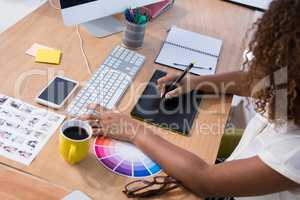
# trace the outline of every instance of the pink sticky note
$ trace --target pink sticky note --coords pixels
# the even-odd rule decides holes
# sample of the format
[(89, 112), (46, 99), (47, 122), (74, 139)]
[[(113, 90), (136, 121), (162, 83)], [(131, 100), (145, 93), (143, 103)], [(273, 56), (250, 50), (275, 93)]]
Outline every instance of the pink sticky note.
[(35, 58), (38, 49), (53, 49), (51, 48), (43, 45), (37, 44), (39, 43), (35, 43), (26, 51), (26, 55), (27, 54), (31, 56), (34, 56)]

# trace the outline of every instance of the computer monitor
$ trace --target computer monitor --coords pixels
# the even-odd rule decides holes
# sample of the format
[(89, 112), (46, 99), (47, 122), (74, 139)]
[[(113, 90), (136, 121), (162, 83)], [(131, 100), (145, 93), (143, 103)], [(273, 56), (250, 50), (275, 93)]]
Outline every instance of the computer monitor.
[(111, 16), (112, 15), (118, 13), (124, 12), (126, 8), (135, 8), (140, 7), (158, 2), (163, 0), (60, 0), (61, 7), (61, 11), (65, 25), (70, 26), (74, 25), (81, 24), (86, 28), (89, 33), (97, 37), (103, 37), (115, 33), (123, 31), (123, 25), (118, 21)]

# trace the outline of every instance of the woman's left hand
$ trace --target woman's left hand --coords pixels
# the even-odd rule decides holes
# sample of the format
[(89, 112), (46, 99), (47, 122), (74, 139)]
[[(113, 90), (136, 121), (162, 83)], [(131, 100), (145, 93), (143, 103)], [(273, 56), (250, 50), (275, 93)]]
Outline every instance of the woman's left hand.
[(135, 120), (126, 115), (121, 113), (117, 111), (109, 111), (103, 108), (99, 105), (94, 105), (94, 104), (89, 106), (89, 109), (94, 110), (94, 114), (90, 115), (85, 115), (80, 117), (81, 120), (84, 120), (89, 122), (93, 129), (93, 135), (102, 135), (106, 137), (110, 137), (112, 138), (129, 142), (133, 142), (136, 135), (137, 134), (142, 130), (143, 126), (143, 125), (139, 123)]

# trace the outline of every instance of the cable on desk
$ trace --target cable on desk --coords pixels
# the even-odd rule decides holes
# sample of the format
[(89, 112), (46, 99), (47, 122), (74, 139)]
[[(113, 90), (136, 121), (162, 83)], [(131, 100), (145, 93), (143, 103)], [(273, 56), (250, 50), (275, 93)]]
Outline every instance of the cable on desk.
[(86, 66), (88, 71), (91, 76), (93, 73), (90, 67), (87, 56), (86, 55), (83, 45), (83, 41), (80, 33), (79, 26), (80, 25), (76, 25), (76, 31), (79, 39), (80, 47), (81, 52)]
[(52, 1), (54, 0), (48, 0), (49, 3), (51, 7), (57, 10), (61, 9)]
[[(83, 58), (87, 69), (89, 74), (92, 75), (93, 73), (90, 67), (87, 56), (86, 55), (83, 45), (83, 41), (79, 30), (79, 26), (77, 24), (76, 26), (76, 30), (77, 36), (78, 34), (80, 48), (82, 55)], [(53, 0), (48, 0), (49, 3), (51, 7), (57, 10), (60, 10), (60, 8), (54, 4)]]

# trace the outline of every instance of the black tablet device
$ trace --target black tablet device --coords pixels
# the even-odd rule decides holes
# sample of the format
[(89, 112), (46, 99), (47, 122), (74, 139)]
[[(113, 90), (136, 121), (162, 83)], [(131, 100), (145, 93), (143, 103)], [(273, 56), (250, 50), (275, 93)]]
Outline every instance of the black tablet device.
[(192, 91), (192, 92), (170, 100), (161, 100), (160, 92), (157, 87), (157, 80), (162, 77), (166, 75), (166, 72), (156, 70), (150, 81), (147, 86), (131, 113), (133, 117), (158, 126), (167, 129), (184, 135), (188, 135), (192, 127), (195, 118), (198, 112), (198, 108), (201, 101), (201, 92), (197, 91)]

